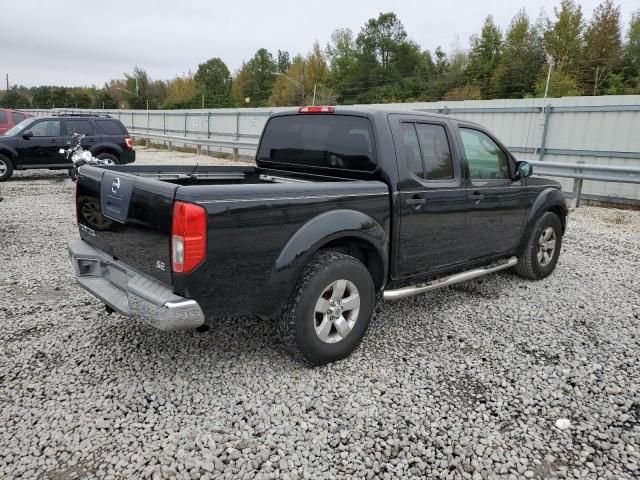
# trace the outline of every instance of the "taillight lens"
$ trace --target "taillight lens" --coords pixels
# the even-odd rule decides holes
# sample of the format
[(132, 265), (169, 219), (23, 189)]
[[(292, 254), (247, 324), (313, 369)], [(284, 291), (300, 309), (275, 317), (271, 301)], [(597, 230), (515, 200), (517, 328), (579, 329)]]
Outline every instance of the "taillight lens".
[(333, 106), (305, 106), (299, 108), (298, 113), (334, 113), (335, 109)]
[(127, 148), (131, 150), (132, 148), (133, 150), (133, 141), (130, 137), (126, 137), (125, 140)]
[(198, 205), (186, 202), (176, 201), (173, 207), (173, 212), (171, 236), (171, 245), (172, 271), (175, 273), (188, 273), (194, 270), (204, 259), (206, 255), (207, 232), (206, 231), (206, 210), (202, 207)]

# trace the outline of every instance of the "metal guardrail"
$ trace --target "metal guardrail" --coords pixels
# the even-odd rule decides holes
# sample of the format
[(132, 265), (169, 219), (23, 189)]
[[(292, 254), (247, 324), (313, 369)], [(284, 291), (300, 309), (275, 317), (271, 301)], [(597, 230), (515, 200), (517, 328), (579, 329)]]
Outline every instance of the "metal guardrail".
[[(574, 179), (573, 190), (573, 205), (576, 209), (580, 204), (583, 180), (606, 182), (640, 184), (640, 167), (625, 166), (602, 165), (579, 163), (532, 161), (528, 162), (534, 166), (534, 171), (537, 175)], [(208, 138), (201, 138), (159, 134), (137, 131), (132, 131), (130, 136), (147, 139), (167, 142), (170, 150), (173, 143), (195, 145), (198, 154), (202, 154), (202, 147), (207, 146), (228, 148), (232, 149), (234, 161), (239, 158), (238, 149), (257, 149), (258, 143), (254, 142), (235, 140), (219, 140)]]
[(604, 182), (623, 183), (640, 184), (640, 167), (625, 166), (602, 165), (579, 163), (529, 161), (534, 167), (534, 173), (539, 175), (574, 179), (573, 188), (573, 208), (579, 207), (582, 194), (583, 181), (586, 180)]
[(203, 146), (219, 147), (232, 149), (232, 156), (235, 161), (239, 158), (239, 149), (257, 149), (258, 142), (252, 142), (236, 140), (219, 140), (208, 138), (203, 138), (168, 135), (156, 134), (147, 132), (135, 131), (129, 131), (130, 135), (134, 138), (142, 138), (150, 140), (156, 140), (168, 143), (168, 149), (172, 149), (173, 143), (178, 143), (191, 145), (195, 145), (197, 153), (201, 155)]

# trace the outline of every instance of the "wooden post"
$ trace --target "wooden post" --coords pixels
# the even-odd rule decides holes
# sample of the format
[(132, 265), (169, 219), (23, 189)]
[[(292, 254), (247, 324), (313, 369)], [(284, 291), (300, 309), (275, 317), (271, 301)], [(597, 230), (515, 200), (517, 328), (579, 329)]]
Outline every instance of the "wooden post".
[(167, 142), (168, 150), (171, 151), (172, 149), (172, 142), (170, 141)]
[(145, 144), (145, 148), (147, 148), (148, 149), (150, 145), (150, 141), (147, 137)]
[(196, 154), (198, 155), (202, 155), (202, 145), (198, 144), (197, 146), (196, 144)]
[(233, 153), (232, 158), (235, 162), (236, 161), (239, 159), (238, 148), (239, 147), (233, 147)]

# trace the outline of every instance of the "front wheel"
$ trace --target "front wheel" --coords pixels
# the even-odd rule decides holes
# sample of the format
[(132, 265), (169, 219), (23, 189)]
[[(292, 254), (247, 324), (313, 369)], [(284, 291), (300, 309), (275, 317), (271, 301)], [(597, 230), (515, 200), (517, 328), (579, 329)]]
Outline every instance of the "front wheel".
[(286, 307), (279, 320), (279, 330), (286, 347), (296, 356), (313, 365), (321, 365), (345, 358), (357, 348), (366, 332), (374, 312), (375, 300), (375, 290), (370, 273), (362, 263), (353, 257), (339, 253), (327, 251), (316, 254), (311, 261), (303, 270)]
[(0, 182), (8, 180), (12, 176), (13, 172), (13, 165), (10, 159), (3, 155), (0, 155)]
[(559, 217), (550, 211), (541, 216), (534, 228), (531, 236), (515, 268), (516, 273), (520, 276), (535, 280), (545, 278), (553, 272), (557, 263), (562, 243), (562, 226)]

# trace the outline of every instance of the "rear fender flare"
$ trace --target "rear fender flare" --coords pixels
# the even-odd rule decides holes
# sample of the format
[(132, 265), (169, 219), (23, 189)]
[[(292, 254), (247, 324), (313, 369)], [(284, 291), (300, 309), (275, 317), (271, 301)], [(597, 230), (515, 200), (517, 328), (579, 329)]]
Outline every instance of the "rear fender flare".
[(90, 151), (94, 157), (102, 153), (108, 153), (116, 155), (119, 159), (123, 151), (121, 147), (113, 144), (103, 143), (99, 143), (90, 147)]
[(343, 238), (356, 238), (368, 243), (378, 254), (383, 261), (385, 276), (388, 269), (388, 258), (387, 254), (388, 238), (385, 230), (377, 221), (364, 213), (356, 210), (341, 209), (326, 212), (315, 217), (307, 222), (298, 229), (287, 242), (274, 264), (268, 282), (269, 290), (285, 296), (279, 300), (286, 301), (302, 269), (317, 251), (330, 242)]

